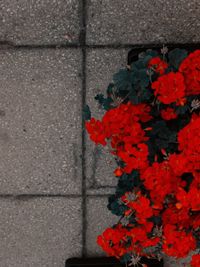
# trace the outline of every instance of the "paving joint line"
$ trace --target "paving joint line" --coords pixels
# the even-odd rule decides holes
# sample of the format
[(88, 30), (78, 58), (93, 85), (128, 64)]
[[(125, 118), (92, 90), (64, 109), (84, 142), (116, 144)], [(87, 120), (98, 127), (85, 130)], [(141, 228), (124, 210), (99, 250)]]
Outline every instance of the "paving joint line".
[[(87, 222), (87, 194), (86, 189), (87, 191), (86, 184), (86, 180), (85, 165), (86, 167), (85, 158), (86, 146), (85, 137), (85, 133), (84, 120), (82, 115), (82, 256), (83, 258), (87, 256), (86, 240)], [(83, 0), (80, 2), (81, 8), (81, 14), (80, 18), (81, 28), (79, 39), (80, 45), (82, 52), (82, 110), (85, 105), (86, 101), (86, 48), (86, 30), (87, 10), (87, 0)]]
[(14, 199), (21, 200), (37, 198), (79, 198), (83, 195), (79, 194), (0, 194), (0, 199), (4, 198), (7, 199)]
[[(64, 198), (68, 199), (72, 198), (76, 199), (77, 198), (81, 198), (82, 196), (82, 194), (0, 194), (0, 199), (4, 199), (19, 200), (29, 200), (37, 198)], [(95, 198), (107, 197), (113, 194), (97, 194), (99, 193), (94, 194), (86, 193), (86, 197), (97, 197)]]
[[(0, 50), (8, 50), (6, 49), (16, 50), (25, 49), (23, 50), (42, 49), (67, 49), (71, 48), (80, 49), (123, 49), (128, 48), (132, 49), (135, 48), (139, 48), (148, 49), (151, 44), (153, 48), (159, 47), (164, 44), (164, 45), (168, 46), (175, 45), (172, 43), (163, 43), (141, 44), (129, 44), (124, 43), (124, 44), (120, 43), (104, 44), (86, 44), (86, 24), (82, 22), (82, 25), (78, 43), (55, 44), (47, 44), (35, 45), (31, 44), (23, 45), (18, 45), (8, 41), (0, 41)], [(185, 43), (176, 43), (177, 47), (185, 47), (189, 46), (194, 47), (199, 47), (200, 43), (199, 42), (195, 42), (191, 44)], [(83, 0), (83, 2), (87, 1), (88, 0)], [(84, 3), (81, 4), (84, 6)]]

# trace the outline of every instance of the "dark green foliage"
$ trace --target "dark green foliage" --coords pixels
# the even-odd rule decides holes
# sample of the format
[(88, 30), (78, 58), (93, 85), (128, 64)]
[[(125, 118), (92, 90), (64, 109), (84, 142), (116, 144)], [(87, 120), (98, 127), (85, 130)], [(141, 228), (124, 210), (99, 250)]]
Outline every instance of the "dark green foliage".
[(147, 60), (149, 55), (150, 57), (148, 58), (157, 57), (158, 56), (158, 52), (156, 50), (148, 49), (146, 51), (139, 54), (138, 57), (139, 58), (147, 58)]
[(118, 216), (122, 216), (127, 208), (124, 204), (120, 203), (119, 198), (117, 195), (113, 195), (109, 197), (108, 202), (109, 200), (108, 206), (107, 206), (109, 210), (111, 210), (112, 213)]
[(113, 77), (114, 85), (116, 86), (117, 90), (117, 92), (123, 91), (125, 90), (130, 91), (131, 89), (131, 83), (132, 85), (131, 78), (131, 74), (129, 70), (127, 69), (120, 69), (118, 73), (114, 74)]
[(149, 159), (151, 163), (154, 161), (155, 155), (159, 156), (158, 157), (158, 161), (163, 159), (161, 152), (162, 149), (167, 149), (167, 152), (174, 152), (173, 149), (174, 151), (176, 147), (176, 143), (177, 135), (176, 131), (171, 131), (168, 127), (165, 121), (158, 121), (154, 123), (153, 123), (151, 127), (152, 127), (152, 130), (148, 133), (149, 139), (147, 142), (149, 150)]
[(175, 110), (178, 115), (183, 115), (188, 112), (190, 108), (189, 107), (188, 105), (183, 105), (185, 106), (175, 106)]
[(177, 48), (169, 52), (168, 57), (169, 60), (169, 64), (173, 67), (175, 71), (178, 70), (179, 66), (183, 60), (184, 59), (186, 58), (188, 53), (187, 52), (186, 50)]
[(109, 96), (113, 94), (113, 90), (115, 85), (113, 84), (115, 83), (110, 83), (107, 88), (107, 95)]
[(129, 99), (132, 103), (137, 104), (143, 102), (148, 102), (149, 100), (152, 96), (152, 91), (149, 87), (150, 83), (150, 78), (148, 72), (147, 65), (150, 59), (157, 54), (157, 52), (150, 50), (142, 55), (144, 56), (140, 58), (136, 61), (131, 64), (131, 66), (130, 70), (128, 69), (123, 69), (121, 70), (113, 76), (114, 86), (116, 87), (116, 91), (119, 96), (124, 95), (124, 91), (128, 92)]
[(91, 119), (91, 113), (90, 109), (88, 105), (85, 105), (83, 109), (83, 119), (86, 121)]
[(131, 255), (127, 253), (121, 257), (120, 260), (121, 263), (125, 264), (131, 260)]
[(103, 109), (108, 110), (112, 107), (111, 105), (113, 102), (112, 98), (109, 97), (105, 98), (103, 94), (99, 94), (95, 96), (95, 100), (97, 100)]
[(127, 208), (120, 200), (120, 197), (124, 195), (126, 192), (131, 191), (136, 187), (142, 187), (142, 182), (138, 171), (134, 170), (131, 174), (125, 174), (125, 173), (121, 176), (120, 176), (116, 190), (116, 191), (115, 195), (110, 196), (109, 199), (108, 209), (112, 211), (113, 214), (120, 216), (122, 216)]
[(159, 216), (153, 216), (148, 220), (154, 223), (155, 225), (160, 226), (162, 223), (162, 218)]
[(142, 182), (141, 183), (139, 172), (135, 170), (130, 174), (126, 174), (125, 172), (122, 176), (119, 177), (118, 184), (116, 191), (116, 194), (119, 196), (121, 196), (126, 192), (133, 189), (134, 187), (138, 187), (141, 186)]

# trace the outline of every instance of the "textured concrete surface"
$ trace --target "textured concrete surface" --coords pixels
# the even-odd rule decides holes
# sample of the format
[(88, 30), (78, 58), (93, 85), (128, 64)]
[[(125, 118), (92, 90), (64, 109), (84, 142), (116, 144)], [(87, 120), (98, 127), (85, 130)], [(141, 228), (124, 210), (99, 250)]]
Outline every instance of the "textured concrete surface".
[(0, 90), (1, 94), (0, 101), (0, 107), (3, 116), (0, 117), (0, 171), (1, 175), (0, 184), (0, 192), (6, 194), (11, 193), (15, 194), (60, 193), (80, 193), (81, 187), (81, 111), (80, 103), (81, 101), (81, 80), (79, 76), (80, 72), (81, 58), (80, 52), (72, 49), (66, 50), (34, 50), (0, 51)]
[(0, 255), (0, 266), (5, 267), (56, 267), (64, 267), (65, 258), (81, 255), (81, 229), (82, 231), (81, 216), (80, 199), (50, 198), (39, 198), (19, 201), (19, 200), (0, 200), (0, 212), (1, 216), (0, 221), (0, 238), (1, 242)]
[(174, 1), (166, 0), (168, 1), (160, 0), (147, 1), (139, 0), (127, 0), (123, 1), (119, 0), (88, 0), (88, 13), (87, 36), (88, 43), (95, 44), (108, 44), (119, 43), (123, 44), (126, 43), (137, 44), (157, 42), (163, 43), (168, 42), (198, 42), (199, 38), (200, 24), (199, 20), (200, 12), (200, 5), (198, 0), (187, 1), (187, 0)]
[(59, 44), (70, 43), (78, 41), (80, 28), (79, 19), (79, 1), (77, 0), (5, 0), (0, 2), (0, 22), (1, 26), (0, 31), (0, 41), (8, 41), (20, 45), (34, 44), (38, 45), (51, 44)]
[[(92, 116), (96, 118), (101, 118), (105, 111), (100, 108), (98, 103), (93, 98), (99, 93), (105, 93), (108, 85), (112, 80), (112, 75), (116, 72), (121, 68), (126, 67), (127, 58), (127, 54), (128, 50), (122, 49), (118, 50), (104, 49), (99, 50), (89, 50), (87, 57), (87, 83), (86, 100), (87, 104), (91, 107)], [(116, 164), (114, 159), (107, 148), (100, 146), (96, 147), (93, 143), (91, 146), (91, 142), (87, 137), (86, 156), (86, 175), (88, 183), (88, 188), (93, 188), (103, 186), (115, 186), (118, 180), (114, 177), (113, 172), (116, 168)]]
[(121, 67), (125, 67), (128, 48), (141, 43), (200, 42), (199, 32), (200, 28), (200, 6), (198, 0), (163, 1), (117, 0), (6, 0), (0, 2), (0, 172), (0, 267), (64, 267), (64, 260), (70, 257), (103, 255), (103, 253), (96, 243), (96, 238), (106, 228), (119, 220), (107, 210), (107, 197), (114, 192), (117, 179), (112, 175), (116, 164), (106, 150), (94, 147), (87, 137), (83, 138), (81, 111), (85, 103), (90, 104), (94, 116), (100, 117), (102, 112), (94, 100), (95, 94), (104, 92), (112, 79), (112, 75)]
[(108, 201), (107, 198), (103, 197), (97, 197), (99, 198), (92, 197), (88, 197), (87, 204), (87, 219), (88, 217), (87, 226), (86, 243), (87, 251), (89, 256), (93, 256), (98, 255), (98, 256), (105, 255), (101, 248), (97, 245), (96, 240), (98, 235), (102, 234), (103, 231), (108, 227), (109, 227), (118, 222), (119, 218), (117, 216), (110, 214), (110, 211), (108, 211), (107, 206)]

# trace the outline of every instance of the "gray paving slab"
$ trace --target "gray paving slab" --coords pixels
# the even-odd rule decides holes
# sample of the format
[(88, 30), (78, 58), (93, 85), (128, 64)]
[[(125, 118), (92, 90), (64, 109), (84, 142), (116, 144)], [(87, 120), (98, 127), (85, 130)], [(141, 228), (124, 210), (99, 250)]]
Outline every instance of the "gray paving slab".
[(108, 202), (107, 198), (103, 197), (102, 198), (88, 197), (87, 202), (87, 235), (86, 244), (87, 252), (88, 256), (95, 256), (100, 255), (98, 256), (105, 255), (105, 254), (99, 246), (97, 245), (96, 240), (98, 235), (102, 234), (105, 229), (112, 226), (114, 224), (118, 222), (119, 218), (111, 213), (107, 208), (107, 204)]
[(21, 194), (54, 193), (54, 194), (67, 193), (71, 194), (80, 193), (81, 189), (81, 80), (80, 76), (81, 68), (81, 55), (80, 51), (71, 49), (67, 50), (63, 49), (57, 50), (49, 49), (45, 50), (35, 49), (31, 50), (16, 50), (0, 51), (0, 115), (0, 193)]
[(120, 44), (128, 43), (135, 44), (177, 42), (199, 42), (200, 23), (199, 19), (200, 13), (200, 7), (199, 0), (190, 0), (192, 1), (184, 0), (176, 1), (166, 0), (168, 1), (160, 0), (147, 1), (139, 0), (108, 0), (104, 1), (96, 0), (88, 0), (88, 15), (87, 38), (87, 42), (91, 44), (105, 44), (122, 43)]
[[(89, 49), (87, 56), (87, 80), (86, 103), (90, 106), (93, 117), (100, 119), (104, 113), (104, 111), (100, 109), (98, 104), (94, 98), (98, 93), (102, 93), (106, 92), (107, 86), (112, 80), (112, 75), (116, 72), (121, 68), (126, 67), (126, 62), (127, 54), (128, 50), (124, 49), (116, 49), (118, 50), (109, 49), (91, 50)], [(104, 186), (115, 186), (117, 182), (117, 178), (114, 176), (113, 172), (116, 167), (116, 163), (113, 157), (105, 147), (99, 146), (98, 147), (90, 141), (87, 134), (86, 143), (86, 168), (87, 184), (88, 188), (92, 187), (94, 189), (95, 185)], [(101, 190), (102, 194), (105, 191)]]
[(116, 187), (115, 186), (111, 187), (105, 186), (106, 187), (102, 186), (104, 187), (88, 188), (87, 191), (87, 195), (90, 196), (94, 196), (99, 195), (97, 196), (107, 195), (111, 195), (115, 193), (116, 189)]
[(0, 40), (13, 42), (14, 44), (21, 45), (29, 45), (60, 44), (76, 42), (78, 41), (80, 29), (79, 24), (80, 24), (79, 13), (79, 0), (9, 0), (0, 1)]
[(5, 267), (64, 267), (65, 259), (81, 255), (81, 241), (82, 237), (81, 232), (82, 228), (80, 199), (52, 198), (39, 199), (19, 200), (9, 200), (1, 199), (0, 204), (0, 212), (1, 216), (0, 221), (0, 238), (1, 242), (0, 255), (0, 266)]

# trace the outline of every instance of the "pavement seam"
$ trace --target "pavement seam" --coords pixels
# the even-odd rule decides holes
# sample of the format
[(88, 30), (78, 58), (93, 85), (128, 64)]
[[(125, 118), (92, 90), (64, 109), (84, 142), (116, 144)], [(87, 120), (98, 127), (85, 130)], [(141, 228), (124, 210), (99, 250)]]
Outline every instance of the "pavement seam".
[[(0, 199), (9, 199), (22, 200), (38, 198), (64, 198), (68, 199), (73, 198), (82, 198), (82, 194), (0, 194)], [(86, 197), (95, 197), (99, 198), (112, 195), (113, 194), (94, 194), (86, 193)]]
[[(86, 184), (86, 178), (85, 165), (86, 167), (85, 158), (86, 151), (85, 132), (85, 125), (84, 120), (82, 115), (82, 257), (86, 257), (87, 255), (86, 242), (87, 220), (87, 196), (86, 189), (87, 191)], [(86, 101), (86, 58), (87, 54), (86, 47), (86, 30), (87, 10), (87, 0), (83, 0), (80, 2), (81, 6), (81, 17), (80, 15), (81, 30), (79, 38), (81, 50), (82, 50), (82, 110), (85, 105)]]
[[(40, 49), (67, 49), (71, 48), (80, 49), (120, 49), (128, 48), (132, 49), (135, 48), (135, 49), (139, 48), (148, 49), (151, 45), (153, 49), (154, 48), (159, 47), (164, 44), (166, 46), (170, 46), (175, 44), (171, 43), (163, 43), (141, 44), (123, 44), (119, 43), (105, 44), (86, 44), (86, 33), (85, 35), (86, 29), (86, 24), (82, 27), (80, 37), (79, 36), (80, 43), (55, 44), (33, 45), (29, 44), (25, 45), (17, 45), (13, 43), (5, 41), (0, 41), (0, 50), (18, 50), (23, 49), (27, 50)], [(177, 47), (185, 47), (190, 46), (196, 48), (194, 47), (199, 47), (200, 43), (199, 42), (195, 42), (191, 44), (185, 43), (176, 43)], [(88, 0), (83, 0), (83, 2), (87, 1)]]

